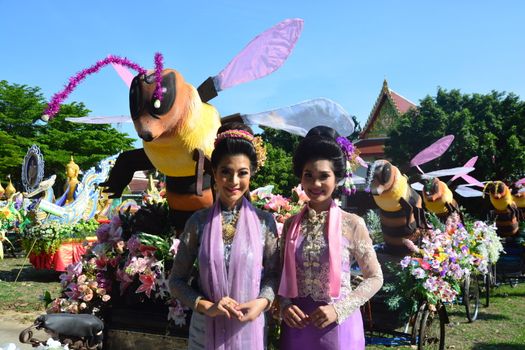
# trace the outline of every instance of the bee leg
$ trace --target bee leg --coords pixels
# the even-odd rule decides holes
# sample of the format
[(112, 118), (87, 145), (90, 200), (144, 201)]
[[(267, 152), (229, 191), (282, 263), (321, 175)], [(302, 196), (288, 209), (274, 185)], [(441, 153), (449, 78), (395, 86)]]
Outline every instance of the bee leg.
[(517, 208), (512, 206), (508, 205), (508, 208), (511, 212), (513, 217), (514, 217), (519, 221), (521, 221), (521, 214)]
[(449, 215), (455, 212), (457, 212), (460, 218), (461, 222), (464, 222), (464, 219), (462, 214), (458, 206), (453, 203), (447, 203), (449, 202), (445, 203), (445, 207), (447, 208)]
[(422, 208), (416, 208), (416, 209), (418, 213), (419, 219), (421, 226), (419, 226), (420, 228), (427, 229), (432, 229), (432, 226), (429, 225), (426, 219), (425, 212), (426, 211)]
[[(403, 198), (400, 198), (399, 203), (403, 209), (405, 213), (406, 219), (406, 226), (410, 228), (410, 224), (411, 218), (414, 213), (414, 209), (412, 205), (407, 201)], [(416, 225), (418, 225), (418, 219), (415, 214), (414, 217), (414, 218), (416, 222)]]
[(195, 167), (196, 185), (195, 190), (195, 194), (199, 196), (202, 196), (203, 181), (204, 171), (204, 165), (205, 157), (203, 151), (199, 149), (195, 149), (193, 153), (193, 159), (196, 163)]

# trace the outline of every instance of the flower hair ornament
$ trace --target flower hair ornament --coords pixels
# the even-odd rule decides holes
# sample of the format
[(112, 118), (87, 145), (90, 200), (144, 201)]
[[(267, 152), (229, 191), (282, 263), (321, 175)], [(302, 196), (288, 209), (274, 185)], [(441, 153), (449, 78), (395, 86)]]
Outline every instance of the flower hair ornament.
[(375, 172), (375, 169), (378, 163), (374, 161), (375, 162), (370, 163), (368, 166), (367, 176), (365, 182), (365, 192), (370, 193), (371, 191), (371, 186)]
[[(60, 106), (65, 99), (70, 95), (80, 82), (82, 82), (87, 76), (97, 72), (102, 68), (110, 64), (117, 64), (135, 70), (145, 77), (147, 74), (147, 70), (126, 58), (111, 55), (106, 58), (97, 62), (90, 67), (82, 70), (75, 75), (69, 78), (69, 81), (63, 90), (57, 93), (53, 96), (41, 118), (42, 120), (46, 122), (53, 118), (58, 113)], [(154, 98), (154, 108), (160, 108), (163, 95), (162, 86), (163, 57), (161, 53), (156, 53), (154, 59), (155, 63), (155, 67), (153, 75), (155, 80), (155, 89), (153, 94)]]
[(239, 138), (251, 142), (255, 150), (257, 158), (257, 170), (264, 166), (267, 156), (266, 152), (266, 148), (261, 137), (252, 135), (250, 132), (243, 130), (235, 129), (227, 130), (217, 135), (214, 146), (216, 147), (222, 140), (229, 138)]
[(349, 195), (353, 195), (356, 191), (356, 187), (352, 179), (353, 173), (353, 169), (356, 165), (356, 158), (358, 154), (357, 150), (352, 143), (345, 137), (337, 137), (336, 141), (342, 150), (345, 155), (346, 161), (346, 169), (344, 177), (339, 184), (342, 188), (344, 194)]

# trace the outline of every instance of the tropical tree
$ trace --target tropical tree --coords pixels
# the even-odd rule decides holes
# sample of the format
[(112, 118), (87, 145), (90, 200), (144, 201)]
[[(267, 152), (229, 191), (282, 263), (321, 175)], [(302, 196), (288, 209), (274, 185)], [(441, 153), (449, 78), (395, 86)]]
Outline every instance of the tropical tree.
[(25, 85), (11, 84), (6, 81), (0, 81), (0, 145), (0, 181), (5, 183), (7, 175), (11, 174), (16, 187), (20, 189), (21, 166), (25, 155), (29, 147), (34, 144), (39, 146), (44, 156), (45, 164), (45, 176), (56, 174), (58, 183), (63, 183), (65, 177), (64, 168), (72, 156), (81, 169), (86, 170), (95, 165), (102, 159), (117, 152), (131, 148), (134, 140), (126, 134), (119, 132), (109, 125), (78, 124), (65, 121), (65, 117), (75, 117), (86, 116), (89, 112), (82, 103), (76, 103), (64, 104), (55, 118), (47, 124), (39, 125), (35, 123), (41, 115), (45, 107), (46, 101), (38, 87), (30, 87)]
[(473, 156), (479, 157), (472, 174), (480, 180), (496, 180), (511, 181), (525, 176), (525, 132), (525, 102), (520, 100), (516, 94), (493, 91), (488, 94), (463, 94), (457, 89), (449, 91), (439, 88), (435, 97), (427, 96), (421, 101), (418, 109), (409, 111), (398, 119), (389, 133), (389, 139), (386, 143), (385, 155), (407, 172), (409, 160), (425, 147), (445, 135), (451, 134), (456, 137), (449, 150), (439, 158), (422, 166), (425, 171), (461, 166)]

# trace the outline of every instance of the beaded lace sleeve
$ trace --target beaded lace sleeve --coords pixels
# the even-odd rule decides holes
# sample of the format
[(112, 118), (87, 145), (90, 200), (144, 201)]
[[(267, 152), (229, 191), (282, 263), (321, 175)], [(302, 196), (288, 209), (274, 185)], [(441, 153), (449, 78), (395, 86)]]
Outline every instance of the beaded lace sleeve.
[(198, 302), (203, 296), (188, 284), (193, 271), (193, 266), (197, 258), (199, 242), (199, 234), (197, 212), (187, 222), (184, 231), (181, 235), (177, 253), (174, 259), (173, 265), (169, 279), (169, 285), (171, 294), (187, 306), (195, 309)]
[(348, 248), (351, 257), (357, 262), (362, 273), (363, 280), (356, 289), (352, 290), (340, 299), (334, 302), (334, 306), (338, 316), (337, 323), (341, 323), (352, 313), (358, 308), (367, 302), (381, 287), (383, 283), (383, 277), (380, 265), (377, 259), (370, 236), (363, 219), (353, 214), (345, 213), (343, 215), (343, 235), (349, 242)]
[(259, 210), (257, 210), (259, 218), (262, 222), (261, 227), (264, 241), (263, 256), (263, 277), (261, 281), (260, 293), (259, 293), (258, 298), (265, 298), (269, 301), (268, 305), (268, 309), (276, 296), (279, 281), (280, 271), (277, 231), (276, 223), (272, 214)]
[[(279, 278), (279, 283), (284, 265), (284, 258), (285, 248), (286, 236), (294, 216), (286, 220), (283, 226), (281, 235), (278, 242), (279, 246), (279, 255), (280, 259), (279, 270), (280, 271)], [(282, 312), (288, 305), (292, 304), (291, 299), (283, 296), (279, 296), (278, 299), (280, 312)], [(279, 288), (279, 284), (277, 290), (277, 292)]]

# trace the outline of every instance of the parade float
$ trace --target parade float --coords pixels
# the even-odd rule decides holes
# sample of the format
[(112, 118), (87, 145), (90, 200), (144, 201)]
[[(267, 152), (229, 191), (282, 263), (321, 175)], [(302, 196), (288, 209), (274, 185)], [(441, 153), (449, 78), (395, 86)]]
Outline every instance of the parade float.
[(64, 272), (69, 264), (78, 262), (86, 250), (86, 244), (92, 244), (96, 239), (95, 232), (99, 224), (95, 217), (107, 205), (101, 196), (98, 184), (106, 179), (116, 156), (109, 157), (101, 161), (97, 167), (92, 167), (82, 175), (82, 180), (78, 179), (80, 168), (74, 163), (73, 156), (66, 166), (66, 174), (67, 180), (64, 192), (57, 200), (53, 188), (56, 177), (55, 174), (44, 180), (44, 157), (37, 145), (33, 145), (29, 149), (24, 159), (21, 177), (24, 191), (11, 193), (8, 200), (3, 202), (1, 219), (3, 236), (8, 237), (19, 245), (26, 253), (32, 265), (38, 269), (51, 269)]

